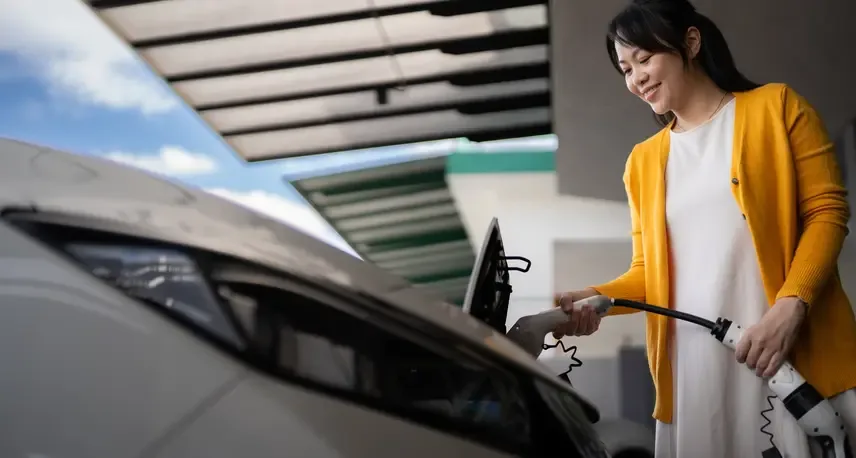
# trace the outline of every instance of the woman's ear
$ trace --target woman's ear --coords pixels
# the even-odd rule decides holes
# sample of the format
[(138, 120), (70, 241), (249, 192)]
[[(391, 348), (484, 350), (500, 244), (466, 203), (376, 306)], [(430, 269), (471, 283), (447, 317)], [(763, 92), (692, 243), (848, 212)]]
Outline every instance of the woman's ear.
[(699, 29), (694, 26), (688, 28), (685, 38), (685, 44), (688, 56), (690, 60), (694, 59), (698, 54), (701, 46), (701, 42), (702, 38)]

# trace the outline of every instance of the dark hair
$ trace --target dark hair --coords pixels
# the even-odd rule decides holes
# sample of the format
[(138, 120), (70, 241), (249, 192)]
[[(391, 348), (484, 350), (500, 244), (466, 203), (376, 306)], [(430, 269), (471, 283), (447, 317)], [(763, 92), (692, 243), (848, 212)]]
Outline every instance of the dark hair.
[[(737, 68), (725, 38), (722, 33), (712, 20), (696, 11), (695, 7), (687, 0), (632, 0), (631, 4), (618, 13), (609, 24), (606, 40), (607, 49), (611, 61), (616, 70), (623, 74), (618, 59), (615, 43), (639, 48), (652, 53), (663, 52), (678, 53), (686, 65), (690, 65), (685, 42), (686, 32), (691, 27), (697, 27), (702, 38), (700, 48), (696, 59), (700, 66), (720, 89), (730, 92), (742, 92), (758, 88), (759, 84), (753, 82), (744, 76)], [(659, 125), (666, 127), (675, 116), (671, 113), (663, 115), (654, 115)]]

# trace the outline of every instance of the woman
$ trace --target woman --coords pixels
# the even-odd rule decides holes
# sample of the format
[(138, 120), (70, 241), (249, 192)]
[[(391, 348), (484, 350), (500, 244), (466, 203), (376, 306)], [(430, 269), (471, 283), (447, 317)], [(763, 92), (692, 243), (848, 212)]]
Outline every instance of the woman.
[[(561, 295), (557, 302), (572, 314), (568, 325), (556, 330), (556, 336), (592, 334), (600, 323), (590, 310), (572, 313), (570, 303), (595, 294), (644, 301), (714, 319), (721, 316), (749, 326), (735, 353), (723, 347), (704, 328), (651, 314), (646, 319), (649, 364), (656, 388), (657, 458), (757, 458), (774, 443), (783, 456), (802, 458), (814, 456), (806, 436), (778, 400), (771, 400), (774, 410), (760, 414), (770, 407), (765, 380), (787, 359), (840, 411), (854, 440), (856, 434), (856, 320), (837, 273), (837, 259), (847, 232), (848, 206), (833, 147), (815, 110), (792, 89), (782, 84), (756, 85), (737, 71), (725, 39), (716, 26), (685, 0), (635, 0), (610, 23), (607, 40), (609, 56), (631, 93), (649, 104), (663, 130), (633, 147), (623, 175), (631, 211), (633, 255), (629, 271), (609, 283)], [(618, 308), (612, 313), (633, 313)]]

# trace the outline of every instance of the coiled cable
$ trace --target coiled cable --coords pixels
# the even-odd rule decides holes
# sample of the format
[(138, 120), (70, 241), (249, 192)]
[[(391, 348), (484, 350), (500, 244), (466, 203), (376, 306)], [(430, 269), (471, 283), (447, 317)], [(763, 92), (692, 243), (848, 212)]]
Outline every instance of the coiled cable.
[(559, 374), (559, 377), (570, 383), (569, 375), (574, 368), (581, 367), (583, 364), (581, 360), (576, 357), (577, 346), (572, 346), (566, 347), (563, 342), (563, 341), (559, 340), (554, 344), (543, 344), (541, 349), (546, 350), (560, 347), (565, 354), (570, 353), (569, 358), (570, 356), (571, 361), (566, 371)]
[(762, 458), (782, 458), (781, 454), (774, 442), (774, 434), (766, 430), (771, 426), (772, 422), (771, 418), (767, 416), (774, 411), (773, 399), (777, 399), (777, 395), (767, 395), (766, 400), (769, 407), (760, 412), (761, 417), (766, 421), (760, 428), (760, 432), (769, 437), (770, 447), (762, 452)]

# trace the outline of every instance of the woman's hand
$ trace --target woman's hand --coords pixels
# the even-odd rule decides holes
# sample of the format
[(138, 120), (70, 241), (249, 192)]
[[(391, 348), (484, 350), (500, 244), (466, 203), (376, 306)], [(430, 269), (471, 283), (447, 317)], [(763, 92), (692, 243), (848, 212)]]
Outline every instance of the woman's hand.
[(761, 377), (772, 377), (786, 360), (796, 339), (807, 310), (807, 305), (797, 297), (785, 297), (778, 300), (771, 309), (766, 312), (760, 322), (746, 330), (736, 348), (736, 358), (739, 363), (745, 363), (750, 369), (754, 369), (757, 375)]
[(573, 303), (592, 296), (598, 295), (598, 292), (590, 288), (588, 289), (557, 294), (554, 299), (554, 307), (561, 307), (569, 316), (569, 321), (565, 324), (558, 327), (553, 333), (553, 337), (558, 340), (566, 336), (578, 336), (589, 335), (598, 330), (601, 318), (593, 309), (591, 306), (585, 306), (580, 310), (574, 310)]

